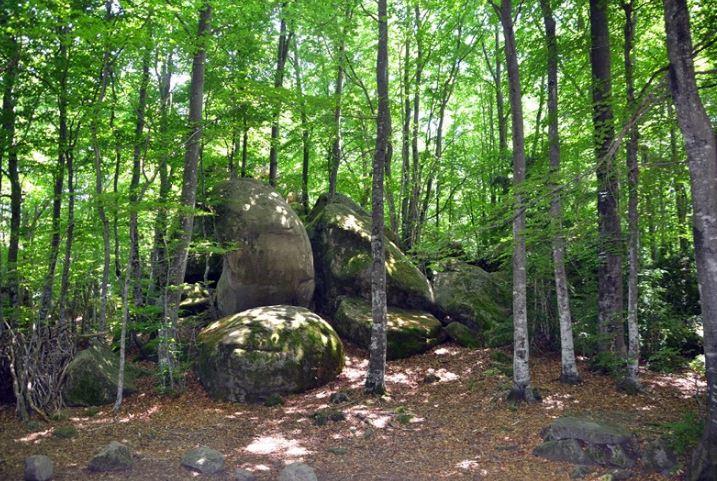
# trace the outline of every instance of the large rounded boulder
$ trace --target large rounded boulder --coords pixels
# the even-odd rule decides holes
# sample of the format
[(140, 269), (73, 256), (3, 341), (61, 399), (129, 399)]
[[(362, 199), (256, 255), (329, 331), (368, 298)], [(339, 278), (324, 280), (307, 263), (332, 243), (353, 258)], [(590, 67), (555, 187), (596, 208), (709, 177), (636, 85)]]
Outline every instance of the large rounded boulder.
[(272, 188), (252, 179), (239, 178), (226, 181), (218, 185), (213, 194), (213, 203), (216, 214), (215, 223), (217, 236), (223, 248), (228, 249), (224, 256), (222, 273), (217, 286), (216, 297), (219, 314), (225, 316), (260, 306), (283, 304), (308, 307), (314, 292), (314, 271), (312, 250), (305, 228), (293, 210)]
[(456, 259), (448, 259), (442, 263), (441, 270), (433, 274), (433, 286), (435, 294), (436, 303), (441, 313), (445, 315), (444, 322), (449, 323), (454, 321), (465, 325), (473, 330), (481, 333), (492, 328), (496, 324), (504, 321), (510, 317), (510, 292), (498, 274), (487, 272), (481, 268)]
[[(336, 194), (332, 200), (325, 194), (320, 197), (309, 216), (307, 228), (313, 249), (316, 269), (316, 298), (319, 308), (328, 313), (332, 313), (337, 309), (340, 296), (352, 296), (370, 299), (371, 287), (371, 219), (368, 213), (346, 196)], [(389, 305), (431, 311), (435, 309), (432, 287), (424, 275), (398, 247), (386, 236), (385, 241), (387, 285), (387, 301)]]
[[(429, 313), (422, 311), (389, 307), (386, 332), (387, 338), (387, 358), (391, 360), (403, 358), (424, 352), (446, 340), (446, 335), (439, 320)], [(364, 349), (369, 349), (371, 340), (372, 315), (370, 303), (362, 298), (343, 297), (340, 302), (332, 322), (334, 327), (341, 337)]]
[[(78, 352), (66, 369), (66, 375), (63, 390), (63, 396), (65, 403), (69, 406), (98, 406), (113, 403), (116, 398), (118, 387), (117, 383), (119, 372), (119, 356), (108, 347), (98, 342), (94, 342), (88, 348)], [(127, 364), (125, 372), (123, 390), (124, 396), (135, 392), (135, 386), (136, 370)]]
[(251, 309), (217, 320), (202, 330), (198, 336), (198, 355), (197, 371), (200, 381), (211, 396), (232, 402), (261, 401), (274, 395), (301, 392), (324, 384), (332, 380), (341, 372), (344, 362), (343, 345), (333, 328), (319, 316), (304, 308), (285, 305), (276, 305)]

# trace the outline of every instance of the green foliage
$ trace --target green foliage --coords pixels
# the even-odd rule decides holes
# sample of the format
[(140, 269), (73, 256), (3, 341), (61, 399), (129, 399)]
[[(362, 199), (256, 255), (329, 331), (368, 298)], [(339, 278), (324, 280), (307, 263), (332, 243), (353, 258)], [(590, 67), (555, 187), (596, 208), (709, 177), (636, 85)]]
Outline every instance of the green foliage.
[(70, 425), (64, 425), (66, 426), (61, 426), (54, 428), (53, 433), (53, 437), (61, 439), (68, 439), (73, 438), (77, 436), (77, 430), (74, 426)]
[(678, 455), (682, 455), (691, 451), (697, 444), (700, 439), (704, 429), (704, 419), (693, 412), (686, 412), (679, 421), (664, 424), (663, 428), (669, 432), (669, 437), (672, 447)]
[(666, 373), (672, 373), (684, 369), (688, 364), (687, 359), (684, 358), (677, 349), (669, 347), (663, 347), (652, 354), (648, 359), (648, 366), (650, 370)]
[(604, 351), (596, 354), (590, 359), (589, 364), (590, 370), (597, 373), (614, 376), (618, 376), (623, 373), (625, 366), (625, 360), (615, 353), (610, 351)]

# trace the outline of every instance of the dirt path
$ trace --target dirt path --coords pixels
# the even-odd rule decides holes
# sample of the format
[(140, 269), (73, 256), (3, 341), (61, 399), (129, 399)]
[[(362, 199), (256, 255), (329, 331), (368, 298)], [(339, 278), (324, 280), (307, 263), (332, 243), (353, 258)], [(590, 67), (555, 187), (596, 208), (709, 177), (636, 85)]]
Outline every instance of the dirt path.
[[(555, 358), (537, 358), (532, 374), (544, 397), (544, 403), (516, 409), (502, 400), (503, 391), (509, 386), (509, 379), (491, 369), (490, 350), (474, 351), (448, 344), (421, 356), (390, 363), (387, 381), (391, 397), (380, 399), (365, 398), (360, 391), (366, 365), (364, 353), (349, 349), (346, 368), (340, 378), (323, 388), (288, 398), (283, 406), (271, 407), (220, 403), (210, 400), (193, 378), (186, 392), (174, 399), (154, 394), (151, 378), (145, 378), (139, 394), (128, 398), (121, 416), (114, 420), (108, 407), (93, 415), (85, 409), (68, 409), (69, 417), (31, 433), (17, 421), (11, 409), (0, 410), (0, 480), (22, 480), (22, 459), (31, 454), (48, 454), (55, 462), (56, 480), (188, 480), (200, 477), (181, 468), (178, 462), (185, 450), (203, 443), (227, 455), (227, 472), (207, 479), (231, 480), (235, 466), (255, 471), (259, 480), (272, 480), (284, 463), (301, 460), (315, 467), (320, 481), (543, 480), (569, 480), (572, 466), (535, 458), (530, 451), (540, 443), (539, 431), (558, 415), (586, 412), (621, 422), (644, 437), (659, 435), (661, 423), (680, 419), (683, 413), (695, 408), (694, 392), (702, 387), (693, 377), (644, 374), (643, 381), (649, 392), (632, 398), (616, 391), (610, 378), (590, 374), (582, 364), (583, 386), (564, 386), (558, 383), (559, 363)], [(136, 454), (136, 464), (130, 472), (118, 474), (94, 474), (84, 469), (95, 451), (113, 439), (129, 444)], [(309, 415), (329, 406), (329, 395), (339, 389), (349, 392), (349, 402), (339, 406), (347, 420), (317, 426)], [(72, 439), (60, 439), (52, 434), (57, 427), (72, 425), (79, 431)], [(632, 480), (662, 480), (663, 476), (639, 474)], [(427, 374), (439, 377), (436, 382), (424, 383)], [(603, 469), (585, 479), (598, 479)]]

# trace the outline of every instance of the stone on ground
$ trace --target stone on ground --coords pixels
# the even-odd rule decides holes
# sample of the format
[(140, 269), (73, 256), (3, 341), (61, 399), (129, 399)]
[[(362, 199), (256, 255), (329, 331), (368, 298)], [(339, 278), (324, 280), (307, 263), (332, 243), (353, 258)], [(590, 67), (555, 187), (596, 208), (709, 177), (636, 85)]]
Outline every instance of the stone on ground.
[(212, 195), (212, 202), (216, 211), (215, 223), (217, 237), (223, 248), (230, 249), (224, 256), (222, 273), (217, 286), (217, 305), (220, 315), (227, 316), (255, 307), (282, 304), (308, 307), (314, 292), (314, 265), (311, 245), (305, 228), (296, 214), (280, 195), (270, 187), (252, 179), (241, 178), (226, 181), (218, 185)]
[(670, 474), (677, 465), (677, 459), (674, 451), (667, 440), (661, 438), (653, 441), (648, 444), (643, 455), (643, 461), (646, 468), (652, 471), (660, 472), (664, 475)]
[(632, 436), (630, 432), (618, 426), (610, 424), (598, 422), (587, 418), (566, 416), (556, 419), (545, 431), (543, 435), (545, 440), (576, 439), (593, 444), (622, 444), (631, 442)]
[[(434, 346), (439, 344), (445, 340), (445, 334), (440, 322), (431, 314), (427, 312), (389, 307), (388, 312), (387, 339), (387, 359), (400, 359), (424, 352)], [(332, 323), (340, 337), (364, 349), (368, 349), (370, 345), (372, 319), (370, 303), (362, 298), (350, 297), (343, 297), (340, 302)]]
[(24, 481), (47, 481), (53, 478), (54, 465), (50, 458), (44, 455), (35, 455), (26, 457), (24, 467)]
[(233, 480), (238, 481), (256, 481), (256, 476), (251, 472), (247, 470), (239, 468), (237, 468), (235, 472)]
[(235, 402), (263, 401), (273, 395), (301, 392), (324, 384), (332, 380), (341, 372), (344, 362), (343, 345), (333, 328), (318, 315), (304, 308), (284, 305), (255, 308), (215, 321), (198, 334), (198, 352), (197, 373), (202, 384), (212, 397)]
[(206, 446), (202, 446), (197, 448), (191, 449), (184, 454), (181, 460), (181, 465), (191, 470), (204, 474), (214, 474), (224, 470), (225, 457), (223, 454)]
[(283, 468), (278, 477), (278, 481), (318, 481), (317, 477), (313, 469), (309, 466), (303, 463), (292, 463)]
[(434, 272), (433, 277), (433, 286), (437, 307), (445, 314), (447, 323), (454, 321), (464, 324), (473, 330), (482, 333), (489, 329), (495, 324), (505, 320), (510, 316), (510, 306), (511, 300), (509, 287), (501, 280), (499, 274), (487, 272), (481, 268), (456, 259), (449, 259), (444, 261), (440, 272)]
[[(349, 198), (337, 193), (333, 200), (329, 202), (328, 194), (324, 194), (319, 199), (309, 215), (307, 227), (313, 250), (316, 269), (316, 300), (320, 311), (332, 314), (336, 310), (340, 296), (355, 296), (370, 300), (371, 284), (371, 267), (372, 261), (370, 245), (371, 218), (367, 212)], [(432, 288), (426, 277), (421, 272), (390, 238), (386, 237), (385, 247), (386, 251), (387, 301), (389, 306), (435, 311), (435, 306)]]
[(91, 459), (88, 468), (92, 471), (98, 472), (121, 471), (126, 470), (131, 468), (133, 463), (131, 451), (127, 446), (116, 441), (112, 441)]
[[(63, 398), (68, 406), (98, 406), (112, 403), (116, 400), (117, 388), (117, 381), (119, 369), (119, 356), (113, 352), (106, 346), (98, 342), (93, 342), (90, 347), (79, 352), (67, 367), (65, 382), (63, 389)], [(135, 376), (133, 370), (128, 368), (125, 372), (124, 387), (124, 394), (127, 395), (135, 392), (134, 381)]]
[(463, 324), (454, 321), (448, 324), (445, 328), (445, 330), (449, 338), (461, 346), (471, 348), (477, 348), (481, 346), (481, 342), (478, 334)]
[(580, 464), (582, 465), (593, 464), (592, 460), (587, 454), (578, 440), (574, 439), (562, 439), (560, 440), (546, 441), (533, 450), (533, 455), (554, 461), (567, 462), (573, 464)]

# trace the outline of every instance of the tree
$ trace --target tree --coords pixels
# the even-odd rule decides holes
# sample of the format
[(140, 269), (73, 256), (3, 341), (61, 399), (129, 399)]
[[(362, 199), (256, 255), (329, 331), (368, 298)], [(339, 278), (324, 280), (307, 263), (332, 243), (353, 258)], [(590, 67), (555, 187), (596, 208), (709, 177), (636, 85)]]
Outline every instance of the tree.
[[(578, 383), (580, 379), (575, 360), (575, 355), (573, 343), (572, 322), (569, 299), (567, 274), (565, 268), (565, 239), (562, 231), (563, 217), (561, 198), (555, 179), (551, 184), (552, 194), (550, 208), (552, 226), (554, 230), (552, 244), (553, 264), (560, 330), (561, 350), (561, 381), (570, 384)], [(560, 172), (560, 143), (558, 119), (558, 49), (556, 35), (556, 28), (550, 0), (541, 0), (541, 8), (544, 20), (547, 49), (548, 118), (549, 140), (550, 174), (552, 178), (559, 178)]]
[(502, 0), (501, 5), (493, 4), (502, 24), (505, 41), (504, 45), (509, 85), (512, 126), (514, 206), (513, 221), (513, 320), (514, 328), (513, 385), (509, 398), (516, 401), (534, 402), (539, 401), (539, 394), (530, 384), (528, 324), (527, 320), (526, 273), (527, 264), (525, 231), (526, 227), (526, 216), (523, 190), (526, 177), (525, 145), (523, 127), (522, 95), (513, 22), (512, 5), (511, 0)]
[[(280, 30), (277, 51), (277, 57), (274, 86), (277, 90), (283, 87), (285, 64), (287, 59), (290, 40), (291, 35), (287, 36), (286, 14), (285, 10), (286, 4), (282, 3), (280, 9)], [(271, 129), (271, 134), (269, 160), (269, 184), (275, 187), (277, 175), (279, 138), (279, 122), (280, 108), (277, 106), (274, 111)]]
[(686, 0), (664, 0), (664, 15), (668, 54), (670, 62), (669, 73), (670, 87), (689, 165), (693, 205), (693, 232), (704, 336), (704, 348), (708, 387), (707, 392), (707, 417), (701, 441), (693, 455), (689, 479), (693, 481), (705, 481), (717, 479), (717, 298), (714, 294), (717, 290), (717, 144), (712, 126), (699, 94), (692, 57), (693, 49), (689, 15)]
[(590, 0), (590, 14), (592, 89), (594, 140), (596, 157), (598, 227), (598, 329), (601, 336), (600, 345), (601, 350), (623, 353), (625, 349), (623, 323), (622, 236), (618, 205), (619, 197), (618, 176), (613, 157), (610, 153), (610, 147), (614, 139), (614, 122), (612, 104), (611, 67), (607, 0)]
[(373, 162), (372, 189), (372, 207), (371, 252), (372, 256), (371, 283), (372, 325), (371, 333), (370, 356), (365, 386), (366, 391), (375, 394), (383, 394), (385, 389), (387, 304), (386, 293), (386, 269), (384, 243), (384, 181), (385, 163), (390, 162), (389, 153), (389, 139), (391, 128), (390, 107), (388, 89), (388, 35), (387, 0), (378, 0), (378, 39), (376, 72), (378, 103), (376, 126), (376, 144)]

